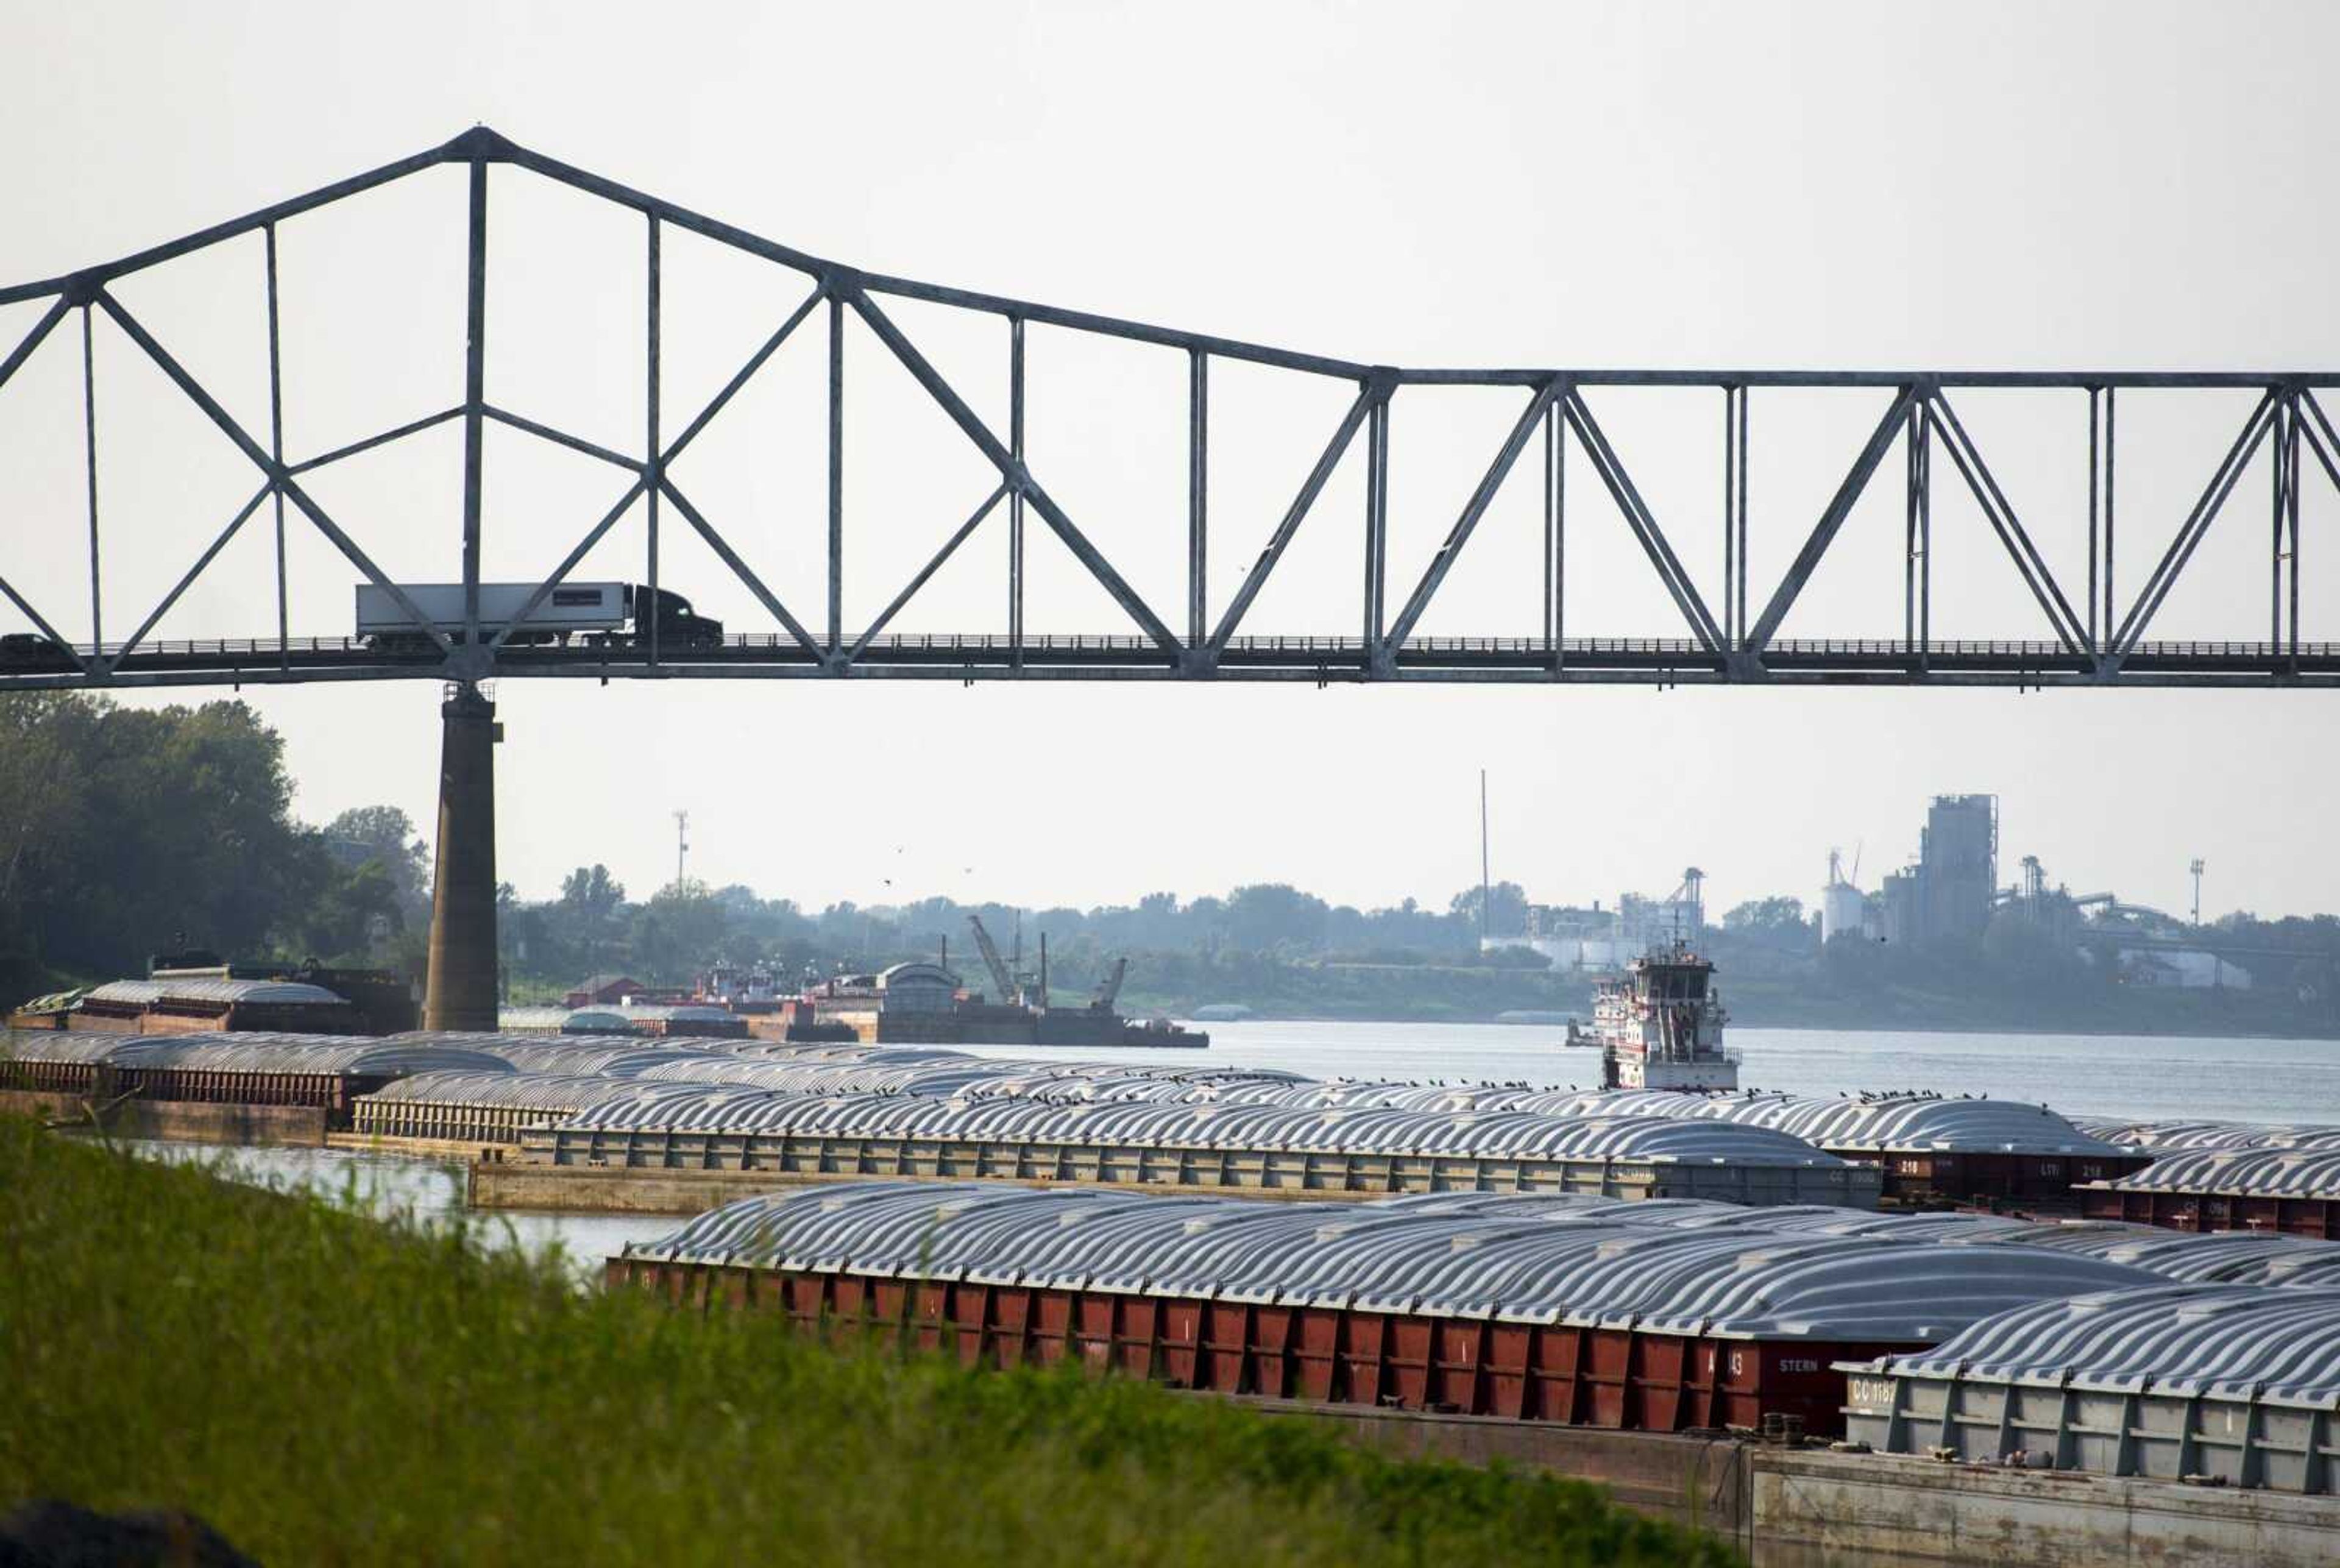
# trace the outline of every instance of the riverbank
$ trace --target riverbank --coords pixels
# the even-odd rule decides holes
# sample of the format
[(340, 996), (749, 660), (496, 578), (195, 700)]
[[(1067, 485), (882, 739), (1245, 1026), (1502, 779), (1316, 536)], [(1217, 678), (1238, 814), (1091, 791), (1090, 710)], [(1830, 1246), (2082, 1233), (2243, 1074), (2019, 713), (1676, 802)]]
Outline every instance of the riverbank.
[(43, 1495), (104, 1509), (184, 1506), (263, 1562), (697, 1563), (784, 1545), (786, 1558), (851, 1564), (913, 1561), (1079, 1564), (1228, 1562), (1645, 1564), (1733, 1562), (1722, 1543), (1625, 1514), (1588, 1484), (1364, 1454), (1311, 1430), (1144, 1385), (1061, 1375), (971, 1374), (929, 1356), (839, 1355), (752, 1315), (686, 1318), (651, 1301), (581, 1292), (544, 1262), (489, 1254), (460, 1226), (431, 1234), (51, 1135), (0, 1119), (0, 1229), (11, 1258), (0, 1292), (0, 1507)]

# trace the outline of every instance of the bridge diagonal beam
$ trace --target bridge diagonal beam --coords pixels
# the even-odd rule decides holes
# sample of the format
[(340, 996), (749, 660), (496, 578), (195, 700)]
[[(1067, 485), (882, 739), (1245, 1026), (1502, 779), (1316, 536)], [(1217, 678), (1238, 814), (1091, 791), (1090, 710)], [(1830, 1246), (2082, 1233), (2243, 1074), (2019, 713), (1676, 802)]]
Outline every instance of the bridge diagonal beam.
[(110, 293), (100, 287), (94, 294), (95, 303), (263, 474), (371, 581), (385, 590), (406, 615), (445, 653), (452, 653), (452, 643), (431, 621), (403, 588), (391, 580), (362, 548), (314, 501), (284, 468), (228, 414), (224, 409)]
[(2112, 642), (2113, 651), (2123, 656), (2134, 651), (2157, 611), (2273, 425), (2278, 402), (2277, 392), (2271, 388), (2265, 392), (2128, 611)]
[(2088, 652), (2092, 640), (2065, 595), (1944, 394), (1937, 389), (1926, 402), (1941, 418), (1937, 426), (1948, 437), (1944, 442), (1966, 483), (2057, 635), (2074, 654)]
[(5, 359), (0, 359), (0, 387), (5, 387), (17, 371), (41, 345), (71, 307), (60, 297), (35, 323), (25, 336)]
[(461, 417), (465, 412), (463, 405), (459, 404), (287, 466), (286, 472), (295, 476), (327, 466)]
[(647, 475), (639, 471), (630, 485), (596, 523), (590, 528), (550, 574), (539, 583), (517, 612), (487, 641), (489, 649), (501, 650), (511, 635), (535, 613), (596, 544), (603, 538), (649, 487)]
[(1615, 504), (1661, 577), (1691, 631), (1710, 652), (1722, 652), (1722, 636), (1707, 606), (1590, 410), (1572, 384), (1562, 395), (1561, 405), (1570, 426), (1574, 429)]
[(672, 463), (797, 330), (825, 297), (824, 291), (817, 287), (756, 351), (709, 403), (660, 453), (658, 461), (661, 469)]
[(807, 650), (826, 659), (828, 650), (799, 622), (721, 535), (675, 485), (670, 477), (660, 472), (657, 487), (773, 616)]
[(85, 677), (97, 677), (104, 668), (102, 659), (93, 655), (84, 655), (58, 631), (5, 577), (0, 577), (0, 596), (5, 596), (49, 642), (73, 660)]
[(858, 287), (849, 287), (848, 303), (886, 346), (987, 457), (1007, 483), (1025, 499), (1132, 620), (1167, 653), (1183, 653), (1183, 645), (1164, 621), (1132, 588), (1047, 492), (879, 307)]
[(273, 481), (265, 481), (240, 509), (155, 608), (105, 663), (108, 672), (119, 670), (124, 659), (144, 641), (148, 633), (161, 620), (265, 500), (277, 491)]
[(482, 403), (481, 412), (483, 418), (590, 457), (630, 472), (640, 471), (643, 465), (639, 460), (494, 405)]
[(1003, 499), (1008, 496), (1011, 489), (1004, 481), (983, 501), (869, 625), (844, 657), (848, 665), (857, 661), (886, 627), (965, 542)]
[(1384, 646), (1393, 650), (1404, 645), (1527, 444), (1564, 389), (1556, 378), (1533, 394), (1509, 433), (1383, 640)]
[(1901, 386), (1747, 637), (1746, 651), (1760, 656), (1836, 537), (1919, 398), (1916, 385)]
[(2336, 490), (2340, 490), (2340, 440), (2312, 392), (2302, 392), (2298, 402), (2311, 417), (2301, 424), (2301, 432)]
[(1388, 402), (1395, 383), (1386, 376), (1376, 375), (1366, 379), (1258, 558), (1227, 607), (1209, 640), (1208, 648), (1214, 654), (1223, 652), (1279, 561), (1370, 412)]

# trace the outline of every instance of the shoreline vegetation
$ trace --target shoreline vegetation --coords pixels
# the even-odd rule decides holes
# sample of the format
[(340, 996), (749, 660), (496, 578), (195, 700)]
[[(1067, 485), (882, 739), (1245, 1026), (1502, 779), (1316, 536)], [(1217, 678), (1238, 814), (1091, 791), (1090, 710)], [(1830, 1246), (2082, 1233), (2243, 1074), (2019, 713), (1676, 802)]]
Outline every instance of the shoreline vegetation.
[(1718, 1567), (1743, 1561), (1720, 1539), (1624, 1513), (1597, 1487), (1555, 1476), (1379, 1457), (1297, 1423), (1125, 1379), (1056, 1372), (973, 1372), (940, 1356), (885, 1346), (848, 1352), (809, 1343), (771, 1315), (682, 1313), (641, 1295), (577, 1289), (553, 1261), (486, 1247), (478, 1223), (435, 1232), (317, 1198), (235, 1186), (199, 1165), (159, 1166), (101, 1144), (0, 1117), (0, 1513), (37, 1497), (102, 1510), (184, 1508), (267, 1563), (709, 1563), (752, 1557), (851, 1565), (937, 1561), (977, 1564), (1526, 1564)]
[[(2108, 987), (2046, 998), (2017, 988), (1993, 993), (1889, 985), (1850, 992), (1830, 987), (1822, 976), (1741, 976), (1719, 968), (1718, 982), (1733, 1027), (1770, 1029), (2293, 1039), (2340, 1042), (2340, 1022), (2284, 1007), (2285, 998), (2257, 998), (2247, 993), (2137, 992)], [(1392, 967), (1363, 979), (1323, 967), (1293, 965), (1284, 976), (1249, 968), (1221, 985), (1142, 986), (1135, 979), (1125, 993), (1125, 1011), (1186, 1018), (1213, 1003), (1243, 1005), (1255, 1021), (1494, 1024), (1505, 1011), (1554, 1013), (1590, 1021), (1593, 990), (1591, 981), (1539, 971)], [(1144, 960), (1133, 958), (1133, 978)]]
[[(1204, 1006), (1236, 1003), (1265, 1017), (1414, 1022), (1492, 1020), (1505, 1010), (1590, 1013), (1591, 982), (1519, 946), (1482, 950), (1482, 934), (1526, 931), (1532, 906), (1518, 883), (1467, 887), (1444, 901), (1359, 908), (1267, 881), (1198, 897), (1155, 890), (1125, 904), (1023, 908), (934, 897), (864, 907), (844, 899), (818, 909), (743, 886), (678, 880), (640, 898), (599, 864), (576, 868), (550, 899), (499, 889), (498, 938), (512, 1004), (557, 1000), (589, 975), (626, 976), (653, 989), (686, 988), (713, 964), (763, 968), (784, 986), (945, 954), (970, 988), (997, 991), (968, 942), (970, 914), (1031, 968), (1046, 938), (1056, 1004), (1079, 1006), (1119, 957), (1130, 959), (1124, 1011), (1188, 1016)], [(241, 700), (134, 710), (84, 696), (0, 695), (0, 1008), (55, 990), (144, 974), (149, 955), (194, 947), (233, 958), (373, 968), (420, 978), (429, 923), (431, 853), (415, 822), (392, 806), (355, 808), (317, 826), (297, 820), (280, 736)], [(1751, 1027), (2340, 1038), (2340, 918), (2234, 916), (2157, 937), (2129, 919), (2084, 919), (2067, 898), (1998, 909), (1978, 938), (1892, 948), (1844, 933), (1823, 948), (1818, 925), (1798, 898), (1772, 896), (1721, 909), (1698, 936), (1737, 1023)], [(2196, 989), (2166, 983), (2181, 970), (2156, 958), (2173, 945), (2249, 976), (2249, 984)]]

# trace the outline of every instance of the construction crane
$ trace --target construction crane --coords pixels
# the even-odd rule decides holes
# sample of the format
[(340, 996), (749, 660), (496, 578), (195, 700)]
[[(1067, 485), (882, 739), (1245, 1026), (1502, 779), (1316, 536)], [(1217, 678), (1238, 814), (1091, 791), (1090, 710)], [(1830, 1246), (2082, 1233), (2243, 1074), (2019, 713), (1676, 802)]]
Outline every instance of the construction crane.
[(1124, 981), (1128, 962), (1126, 956), (1115, 958), (1110, 973), (1096, 987), (1090, 1007), (1094, 1011), (1112, 1011)]
[(1004, 1005), (1019, 1000), (1020, 991), (1013, 976), (978, 916), (970, 913), (968, 918), (980, 955), (997, 988), (997, 998)]

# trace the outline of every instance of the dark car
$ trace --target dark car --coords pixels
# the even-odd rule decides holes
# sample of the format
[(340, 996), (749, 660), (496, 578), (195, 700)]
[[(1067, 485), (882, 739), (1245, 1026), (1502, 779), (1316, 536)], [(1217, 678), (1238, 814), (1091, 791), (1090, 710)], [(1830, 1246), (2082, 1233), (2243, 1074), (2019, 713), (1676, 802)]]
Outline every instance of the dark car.
[(31, 632), (0, 633), (0, 666), (64, 667), (73, 663), (70, 652), (62, 645), (45, 634)]

